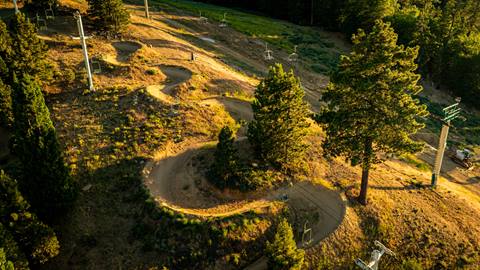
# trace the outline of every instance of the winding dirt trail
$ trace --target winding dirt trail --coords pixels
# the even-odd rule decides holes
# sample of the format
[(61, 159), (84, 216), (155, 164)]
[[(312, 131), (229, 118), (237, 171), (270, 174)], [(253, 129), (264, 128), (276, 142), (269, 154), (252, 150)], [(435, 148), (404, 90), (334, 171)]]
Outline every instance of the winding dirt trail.
[[(299, 242), (299, 246), (307, 248), (315, 245), (338, 228), (344, 218), (346, 209), (345, 201), (338, 192), (330, 190), (323, 186), (314, 184), (306, 181), (261, 194), (248, 194), (241, 198), (229, 196), (214, 191), (197, 167), (199, 161), (195, 158), (208, 151), (212, 151), (216, 142), (200, 142), (194, 143), (188, 141), (173, 146), (158, 154), (155, 159), (147, 163), (144, 169), (144, 183), (158, 203), (178, 212), (203, 218), (210, 217), (224, 217), (270, 206), (286, 197), (288, 198), (287, 204), (297, 212), (307, 212), (318, 217), (310, 226), (312, 230), (311, 242), (306, 246)], [(191, 72), (183, 68), (170, 66), (161, 66), (161, 70), (167, 77), (168, 83), (164, 85), (147, 87), (147, 91), (153, 96), (163, 101), (170, 100), (173, 90), (191, 77)], [(243, 120), (248, 121), (254, 119), (249, 102), (230, 97), (219, 96), (205, 99), (200, 104), (211, 106), (222, 106), (237, 121)], [(262, 257), (246, 268), (248, 269), (266, 269), (266, 259)]]
[(162, 65), (159, 65), (160, 70), (167, 76), (167, 80), (166, 84), (152, 85), (146, 87), (147, 92), (154, 97), (162, 101), (170, 104), (174, 102), (172, 96), (173, 90), (179, 85), (187, 81), (191, 78), (192, 72), (182, 67)]

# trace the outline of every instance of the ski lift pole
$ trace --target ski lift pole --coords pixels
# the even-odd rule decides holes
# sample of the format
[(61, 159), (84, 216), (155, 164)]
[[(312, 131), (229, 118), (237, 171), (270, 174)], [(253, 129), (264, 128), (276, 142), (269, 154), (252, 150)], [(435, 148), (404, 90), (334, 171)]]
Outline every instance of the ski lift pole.
[(149, 10), (148, 0), (144, 0), (145, 10), (145, 15), (147, 19), (150, 19)]
[(13, 2), (15, 10), (15, 14), (18, 14), (19, 12), (18, 5), (17, 4), (17, 0), (13, 0)]
[(457, 98), (456, 103), (447, 107), (443, 109), (445, 117), (442, 119), (443, 123), (441, 132), (439, 140), (439, 144), (435, 160), (434, 169), (432, 175), (432, 179), (431, 184), (432, 188), (435, 188), (439, 179), (445, 150), (446, 149), (448, 134), (450, 126), (450, 122), (460, 116), (461, 109), (459, 108), (459, 104), (462, 98)]
[(93, 82), (92, 74), (90, 65), (89, 60), (87, 48), (86, 41), (85, 41), (87, 37), (85, 37), (83, 27), (82, 19), (79, 10), (74, 13), (75, 20), (76, 18), (80, 37), (77, 39), (80, 39), (82, 47), (84, 57), (85, 65), (87, 72), (89, 85), (89, 89), (93, 91), (95, 90)]

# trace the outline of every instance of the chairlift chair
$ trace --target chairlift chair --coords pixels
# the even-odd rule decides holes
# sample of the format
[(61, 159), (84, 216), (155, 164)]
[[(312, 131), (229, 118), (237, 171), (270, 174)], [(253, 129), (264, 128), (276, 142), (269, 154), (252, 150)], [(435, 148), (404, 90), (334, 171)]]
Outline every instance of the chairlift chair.
[(205, 23), (208, 23), (208, 18), (207, 18), (203, 16), (202, 15), (202, 11), (200, 11), (199, 14), (199, 22), (207, 24)]
[(55, 19), (54, 12), (52, 8), (52, 6), (50, 3), (50, 8), (45, 10), (45, 16), (47, 20), (50, 19)]
[(94, 74), (98, 74), (102, 72), (101, 64), (99, 60), (98, 61), (98, 57), (93, 57), (91, 62), (92, 68)]
[(38, 14), (37, 12), (35, 19), (36, 17), (36, 22), (37, 26), (39, 29), (40, 30), (46, 30), (48, 29), (46, 20), (41, 18)]
[(294, 51), (293, 53), (289, 55), (287, 60), (290, 62), (296, 62), (298, 61), (298, 57), (299, 57), (297, 53), (297, 45), (294, 46)]
[(227, 13), (224, 13), (223, 19), (221, 20), (221, 24), (218, 26), (223, 27), (227, 27), (227, 18), (226, 20)]
[(380, 259), (385, 253), (391, 256), (395, 256), (395, 253), (386, 247), (378, 241), (375, 240), (374, 243), (380, 250), (374, 250), (371, 255), (370, 261), (367, 263), (360, 259), (355, 259), (355, 264), (359, 267), (364, 270), (378, 270), (379, 263)]
[(268, 45), (266, 42), (265, 45), (266, 49), (265, 47), (264, 58), (265, 60), (269, 61), (274, 59), (273, 54), (273, 52), (272, 51), (268, 49)]
[(302, 236), (302, 244), (304, 247), (309, 245), (313, 242), (312, 235), (312, 228), (309, 228), (308, 224), (308, 220), (306, 220), (303, 227)]

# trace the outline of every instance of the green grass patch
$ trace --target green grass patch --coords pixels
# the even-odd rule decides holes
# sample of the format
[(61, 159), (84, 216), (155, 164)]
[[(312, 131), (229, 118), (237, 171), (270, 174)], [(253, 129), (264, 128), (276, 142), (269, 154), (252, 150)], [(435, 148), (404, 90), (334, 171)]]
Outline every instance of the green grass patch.
[(408, 164), (413, 166), (417, 168), (422, 171), (430, 171), (431, 169), (430, 165), (423, 161), (417, 158), (415, 155), (411, 154), (405, 154), (401, 156), (400, 155), (400, 159)]

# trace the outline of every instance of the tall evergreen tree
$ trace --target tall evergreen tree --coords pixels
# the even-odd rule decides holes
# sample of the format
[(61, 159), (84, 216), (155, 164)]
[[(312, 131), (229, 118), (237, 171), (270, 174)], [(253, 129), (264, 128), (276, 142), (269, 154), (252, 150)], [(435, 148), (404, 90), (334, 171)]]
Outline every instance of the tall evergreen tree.
[(10, 231), (15, 240), (24, 253), (28, 256), (29, 260), (35, 264), (44, 263), (59, 254), (59, 243), (53, 230), (49, 227), (37, 219), (37, 216), (29, 211), (30, 205), (23, 197), (18, 190), (16, 181), (7, 176), (3, 171), (0, 171), (0, 223), (5, 225), (6, 229)]
[(129, 14), (123, 4), (122, 0), (88, 0), (89, 6), (88, 13), (96, 23), (95, 25), (98, 30), (106, 31), (110, 34), (118, 34), (122, 32), (129, 23)]
[(4, 82), (9, 85), (13, 85), (14, 81), (13, 80), (14, 77), (19, 78), (24, 74), (28, 74), (40, 83), (51, 80), (52, 74), (52, 69), (46, 59), (47, 49), (48, 49), (44, 42), (37, 37), (35, 25), (31, 23), (29, 19), (22, 13), (17, 13), (10, 22), (9, 28), (11, 39), (11, 48), (10, 52), (5, 60), (9, 70), (8, 77), (4, 79)]
[(4, 82), (8, 77), (9, 72), (8, 67), (6, 60), (9, 55), (11, 55), (11, 39), (7, 28), (5, 23), (0, 19), (0, 126), (10, 126), (13, 120), (12, 110), (11, 91), (10, 87), (6, 84)]
[(230, 181), (234, 181), (237, 171), (237, 160), (238, 162), (237, 151), (234, 145), (235, 137), (233, 132), (231, 128), (227, 126), (224, 126), (219, 134), (218, 139), (219, 141), (217, 145), (214, 157), (215, 158), (213, 166), (211, 169), (213, 178), (215, 176), (215, 181), (221, 189), (229, 186), (233, 186), (233, 183), (229, 183)]
[(265, 252), (268, 259), (268, 269), (277, 270), (300, 270), (303, 264), (305, 252), (301, 249), (298, 249), (295, 240), (294, 240), (292, 228), (286, 219), (283, 219), (278, 225), (276, 231), (273, 242), (267, 242)]
[(267, 76), (259, 85), (255, 93), (255, 99), (252, 104), (254, 119), (248, 126), (248, 137), (261, 159), (281, 169), (292, 170), (298, 169), (302, 161), (305, 151), (307, 147), (304, 141), (309, 125), (307, 121), (308, 108), (305, 102), (303, 101), (304, 93), (299, 80), (294, 74), (293, 71), (285, 72), (281, 64), (277, 64), (271, 67)]
[(14, 134), (13, 152), (20, 160), (22, 164), (23, 176), (20, 185), (22, 192), (32, 204), (33, 207), (40, 216), (49, 219), (53, 218), (62, 211), (67, 209), (71, 204), (75, 196), (75, 188), (64, 160), (50, 115), (39, 86), (29, 75), (24, 75), (22, 79), (15, 83), (13, 89)]
[(324, 153), (327, 157), (343, 156), (354, 165), (362, 165), (362, 180), (359, 201), (366, 205), (369, 170), (373, 165), (382, 161), (377, 153), (413, 153), (419, 151), (423, 145), (414, 141), (408, 137), (416, 132), (425, 125), (418, 122), (417, 118), (428, 114), (424, 105), (420, 105), (419, 101), (412, 96), (419, 93), (422, 89), (418, 84), (420, 76), (415, 73), (417, 66), (415, 62), (418, 52), (418, 48), (405, 48), (397, 45), (397, 36), (389, 24), (378, 20), (368, 36), (361, 30), (353, 38), (353, 50), (349, 56), (343, 56), (338, 70), (332, 75), (331, 82), (323, 96), (323, 101), (328, 104), (326, 108), (322, 110), (316, 119), (325, 127), (326, 137), (323, 143)]

